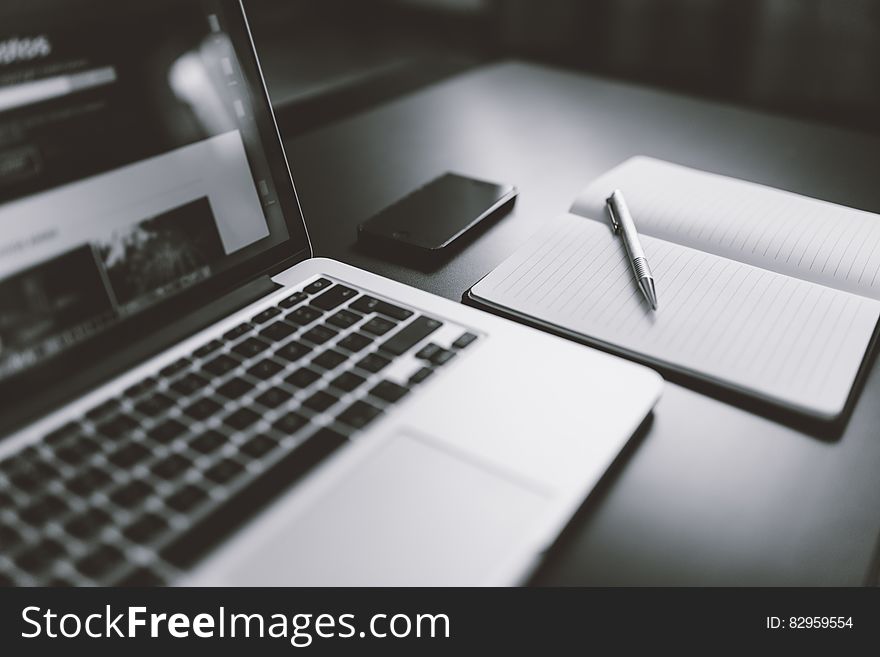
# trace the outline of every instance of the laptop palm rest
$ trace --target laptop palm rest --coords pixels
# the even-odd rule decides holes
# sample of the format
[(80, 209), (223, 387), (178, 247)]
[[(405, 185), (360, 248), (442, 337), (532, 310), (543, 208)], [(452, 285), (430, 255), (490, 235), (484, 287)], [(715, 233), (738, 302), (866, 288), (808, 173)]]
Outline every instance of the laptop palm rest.
[[(513, 545), (520, 544), (529, 524), (539, 520), (549, 500), (541, 493), (457, 455), (406, 429), (392, 435), (323, 499), (274, 532), (266, 532), (266, 540), (240, 558), (227, 572), (226, 582), (233, 585), (269, 586), (298, 585), (465, 585), (486, 580), (487, 573), (498, 566)], [(283, 504), (260, 522), (284, 522)]]

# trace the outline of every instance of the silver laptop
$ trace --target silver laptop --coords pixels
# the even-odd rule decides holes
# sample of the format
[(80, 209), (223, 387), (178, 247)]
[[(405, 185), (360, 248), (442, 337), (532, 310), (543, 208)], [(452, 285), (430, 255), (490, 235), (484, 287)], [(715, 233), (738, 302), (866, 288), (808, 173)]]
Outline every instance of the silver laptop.
[(314, 258), (241, 6), (236, 1), (200, 0), (129, 3), (32, 0), (0, 11), (0, 152), (0, 583), (21, 585), (156, 584), (267, 585), (472, 585), (521, 583), (651, 409), (661, 390), (661, 378), (649, 369), (501, 319), (332, 260)]

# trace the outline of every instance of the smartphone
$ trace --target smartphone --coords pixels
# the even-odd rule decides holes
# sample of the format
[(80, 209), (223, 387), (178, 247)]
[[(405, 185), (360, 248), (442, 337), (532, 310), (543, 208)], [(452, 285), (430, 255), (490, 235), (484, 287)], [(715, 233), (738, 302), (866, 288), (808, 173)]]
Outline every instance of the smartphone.
[(512, 204), (517, 194), (516, 187), (478, 180), (452, 173), (447, 173), (436, 178), (389, 206), (358, 226), (358, 239), (415, 248), (423, 252), (435, 253), (447, 246), (481, 221)]

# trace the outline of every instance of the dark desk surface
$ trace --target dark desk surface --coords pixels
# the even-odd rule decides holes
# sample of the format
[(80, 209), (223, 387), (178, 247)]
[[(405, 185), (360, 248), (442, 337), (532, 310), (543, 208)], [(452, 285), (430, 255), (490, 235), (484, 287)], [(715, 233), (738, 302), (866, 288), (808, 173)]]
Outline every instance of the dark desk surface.
[[(880, 213), (880, 138), (730, 107), (683, 96), (522, 63), (505, 63), (481, 68), (287, 142), (288, 154), (317, 255), (332, 257), (455, 300), (554, 215), (565, 210), (577, 192), (594, 177), (633, 154), (646, 154)], [(861, 585), (870, 574), (880, 523), (880, 366), (875, 363), (841, 439), (829, 443), (676, 385), (668, 384), (647, 434), (583, 508), (534, 580), (537, 584), (590, 585)], [(516, 184), (521, 194), (514, 211), (431, 274), (384, 262), (355, 249), (356, 224), (413, 188), (446, 170)]]

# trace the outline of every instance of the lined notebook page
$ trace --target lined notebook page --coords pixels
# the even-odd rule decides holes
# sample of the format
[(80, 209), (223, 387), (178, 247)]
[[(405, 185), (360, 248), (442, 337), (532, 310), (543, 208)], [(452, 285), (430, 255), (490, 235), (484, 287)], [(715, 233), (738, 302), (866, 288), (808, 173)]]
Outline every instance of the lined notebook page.
[(615, 187), (623, 191), (640, 232), (778, 272), (880, 300), (880, 216), (756, 184), (696, 170), (647, 157), (632, 158), (598, 178), (578, 196), (570, 211), (586, 217), (605, 219), (605, 199)]
[(607, 224), (567, 213), (551, 221), (533, 240), (510, 257), (471, 290), (474, 298), (585, 336), (615, 349), (637, 354), (677, 369), (700, 375), (801, 410), (829, 418), (841, 413), (880, 313), (880, 302), (779, 274), (645, 235), (641, 240), (655, 276), (660, 307), (657, 313), (650, 311), (636, 285), (621, 240), (613, 236)]

